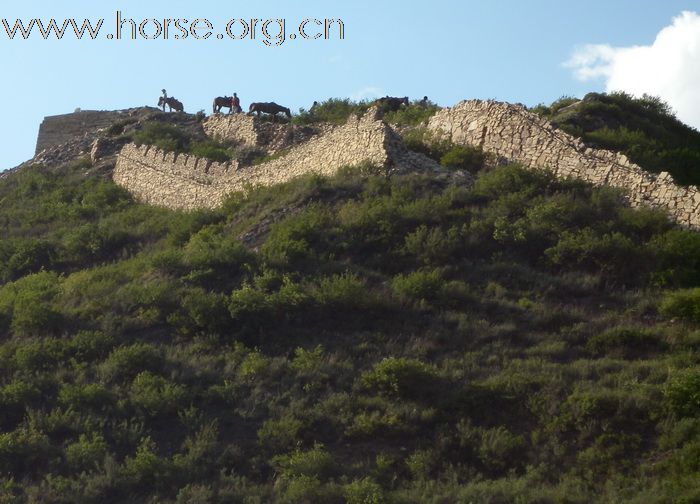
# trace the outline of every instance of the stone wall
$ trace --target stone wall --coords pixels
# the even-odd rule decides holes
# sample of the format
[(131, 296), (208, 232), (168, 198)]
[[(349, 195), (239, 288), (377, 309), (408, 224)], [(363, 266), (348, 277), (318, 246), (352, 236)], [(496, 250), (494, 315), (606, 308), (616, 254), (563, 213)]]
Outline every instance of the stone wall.
[(499, 157), (518, 162), (529, 168), (550, 170), (558, 177), (575, 177), (597, 185), (607, 185), (624, 189), (630, 203), (634, 206), (643, 205), (662, 209), (668, 212), (672, 219), (685, 226), (700, 230), (700, 193), (696, 187), (685, 188), (674, 184), (672, 177), (666, 171), (658, 175), (647, 172), (627, 159), (624, 155), (605, 150), (587, 148), (581, 141), (554, 127), (547, 121), (519, 106), (491, 101), (462, 101), (453, 108), (444, 109), (430, 119), (428, 129), (438, 136), (446, 137), (456, 144), (478, 146)]
[(38, 154), (47, 148), (63, 144), (73, 139), (109, 126), (120, 119), (126, 111), (81, 111), (70, 114), (46, 117), (41, 124), (39, 130), (36, 147), (36, 154)]
[(257, 117), (244, 114), (234, 114), (228, 115), (216, 114), (207, 118), (202, 125), (205, 132), (208, 136), (217, 140), (235, 144), (261, 148), (271, 153), (279, 152), (292, 146), (301, 144), (306, 142), (315, 135), (328, 133), (333, 128), (327, 127), (298, 126), (284, 123), (275, 123), (258, 119)]
[(390, 127), (377, 118), (376, 110), (371, 110), (360, 119), (352, 116), (345, 125), (334, 128), (325, 134), (316, 136), (277, 159), (256, 166), (240, 166), (237, 162), (217, 163), (187, 155), (167, 154), (156, 148), (131, 144), (125, 146), (120, 153), (113, 175), (116, 183), (124, 187), (143, 202), (171, 208), (189, 209), (218, 207), (228, 192), (243, 190), (250, 185), (271, 185), (284, 182), (308, 173), (331, 175), (342, 167), (359, 165), (366, 162), (381, 166), (393, 171), (422, 169), (440, 170), (439, 165), (425, 157), (408, 151), (402, 141)]

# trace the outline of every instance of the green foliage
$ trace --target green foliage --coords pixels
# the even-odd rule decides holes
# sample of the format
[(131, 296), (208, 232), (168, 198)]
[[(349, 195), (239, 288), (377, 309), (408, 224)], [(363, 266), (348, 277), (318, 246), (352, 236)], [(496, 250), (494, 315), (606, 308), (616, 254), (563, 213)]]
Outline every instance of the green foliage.
[(368, 478), (363, 478), (344, 485), (343, 490), (343, 496), (345, 497), (347, 504), (383, 504), (387, 502), (384, 491), (380, 485)]
[(682, 371), (677, 371), (671, 375), (667, 388), (666, 395), (673, 411), (679, 416), (696, 417), (700, 412), (700, 369), (696, 368), (692, 368)]
[(134, 379), (137, 375), (143, 371), (159, 371), (162, 366), (163, 360), (157, 348), (152, 345), (144, 343), (137, 343), (133, 345), (119, 347), (112, 351), (104, 362), (100, 365), (99, 370), (101, 377), (108, 381), (118, 381), (122, 382)]
[(182, 129), (170, 124), (162, 122), (149, 122), (144, 124), (143, 129), (133, 134), (133, 140), (135, 144), (139, 146), (144, 144), (155, 146), (167, 152), (187, 152), (190, 147), (191, 138)]
[(305, 125), (317, 123), (323, 123), (344, 124), (351, 115), (361, 116), (369, 107), (369, 103), (365, 102), (354, 102), (348, 99), (332, 98), (321, 103), (307, 111), (303, 109), (292, 120), (293, 124)]
[(651, 352), (657, 352), (666, 348), (665, 342), (662, 341), (656, 333), (647, 330), (631, 328), (615, 328), (596, 335), (589, 339), (585, 347), (594, 354), (600, 356), (604, 355), (627, 358), (647, 355)]
[(89, 437), (82, 433), (78, 441), (67, 446), (65, 450), (67, 464), (74, 470), (91, 470), (97, 468), (103, 462), (107, 452), (107, 443), (101, 435), (93, 434)]
[(384, 115), (384, 119), (386, 122), (400, 126), (415, 126), (426, 123), (440, 108), (436, 104), (429, 102), (424, 105), (419, 101), (415, 101), (406, 107), (402, 106), (399, 110), (389, 112)]
[(445, 167), (457, 170), (464, 170), (472, 172), (476, 172), (482, 168), (486, 159), (486, 156), (481, 149), (473, 147), (455, 146), (445, 153), (440, 159), (440, 164)]
[(153, 374), (148, 371), (144, 371), (137, 375), (131, 385), (130, 394), (130, 398), (133, 405), (138, 411), (145, 415), (154, 417), (173, 414), (184, 405), (183, 403), (186, 397), (186, 390), (181, 386), (170, 382), (164, 378)]
[(318, 444), (312, 449), (307, 451), (295, 450), (292, 454), (275, 456), (271, 461), (283, 478), (292, 479), (302, 477), (315, 477), (321, 480), (328, 478), (334, 472), (334, 463), (332, 455), (327, 452), (323, 445)]
[[(661, 212), (627, 208), (619, 192), (508, 165), (478, 172), (474, 187), (453, 186), (426, 174), (387, 175), (348, 169), (334, 177), (309, 176), (280, 185), (233, 194), (218, 211), (173, 212), (139, 204), (110, 182), (89, 174), (83, 160), (70, 169), (25, 168), (0, 179), (0, 430), (0, 500), (23, 502), (670, 502), (693, 498), (699, 469), (696, 351), (700, 346), (697, 310), (698, 235), (671, 225)], [(421, 145), (439, 159), (455, 146), (422, 135)]]
[(406, 275), (401, 274), (395, 277), (392, 282), (392, 290), (399, 296), (407, 299), (416, 300), (424, 300), (431, 301), (437, 298), (443, 285), (442, 276), (440, 270), (419, 270)]
[(700, 287), (694, 289), (682, 290), (669, 293), (662, 299), (659, 307), (662, 314), (668, 317), (676, 317), (695, 323), (700, 322)]
[(437, 371), (431, 366), (414, 359), (388, 357), (376, 364), (373, 369), (362, 374), (360, 380), (362, 388), (379, 392), (386, 395), (407, 398), (413, 398), (430, 393), (438, 382)]
[(237, 156), (235, 152), (219, 143), (211, 140), (207, 140), (200, 142), (194, 142), (189, 149), (189, 153), (195, 156), (209, 159), (213, 161), (223, 163), (228, 161)]

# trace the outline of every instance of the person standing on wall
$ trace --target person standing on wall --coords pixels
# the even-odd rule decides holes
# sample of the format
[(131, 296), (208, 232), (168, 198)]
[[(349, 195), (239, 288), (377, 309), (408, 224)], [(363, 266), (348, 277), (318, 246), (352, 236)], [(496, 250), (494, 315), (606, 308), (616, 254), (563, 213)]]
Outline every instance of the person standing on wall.
[(241, 113), (242, 109), (240, 105), (240, 101), (237, 95), (234, 91), (232, 99), (231, 108), (231, 110), (230, 108), (231, 113)]

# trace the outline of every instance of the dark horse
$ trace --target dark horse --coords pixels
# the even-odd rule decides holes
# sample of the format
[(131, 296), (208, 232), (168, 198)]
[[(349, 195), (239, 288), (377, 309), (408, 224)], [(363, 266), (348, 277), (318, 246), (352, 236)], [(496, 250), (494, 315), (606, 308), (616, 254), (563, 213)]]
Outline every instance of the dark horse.
[(232, 101), (232, 97), (218, 97), (214, 99), (213, 106), (213, 113), (220, 113), (222, 108), (229, 108), (229, 114), (233, 112), (239, 113), (241, 112), (240, 108), (236, 111), (233, 110)]
[(248, 114), (258, 113), (257, 114), (259, 117), (261, 113), (266, 113), (272, 115), (273, 119), (275, 118), (277, 114), (281, 112), (285, 114), (287, 118), (291, 118), (291, 114), (290, 109), (279, 105), (273, 102), (268, 103), (253, 103), (250, 105)]
[(375, 101), (376, 104), (379, 105), (381, 112), (389, 112), (398, 111), (402, 105), (409, 106), (409, 101), (408, 97), (399, 98), (386, 96)]
[(172, 113), (173, 109), (178, 112), (184, 112), (184, 107), (182, 103), (176, 99), (171, 97), (167, 98), (161, 96), (159, 99), (158, 106), (162, 108), (164, 113), (166, 104)]

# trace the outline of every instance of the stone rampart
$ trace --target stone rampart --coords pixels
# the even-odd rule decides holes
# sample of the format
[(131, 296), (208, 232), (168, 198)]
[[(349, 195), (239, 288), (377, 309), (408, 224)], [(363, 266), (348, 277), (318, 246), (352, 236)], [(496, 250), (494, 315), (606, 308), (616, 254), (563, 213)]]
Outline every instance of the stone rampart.
[(623, 189), (632, 207), (643, 205), (665, 210), (673, 220), (685, 226), (700, 230), (700, 191), (695, 187), (681, 187), (674, 183), (672, 177), (666, 172), (657, 175), (644, 170), (621, 154), (605, 150), (588, 148), (580, 140), (556, 128), (552, 124), (521, 106), (491, 101), (462, 101), (452, 108), (444, 109), (430, 119), (428, 127), (431, 132), (440, 137), (446, 137), (456, 144), (476, 146), (501, 158), (518, 162), (529, 168), (550, 170), (558, 177), (572, 177), (584, 180), (595, 185), (607, 185)]

